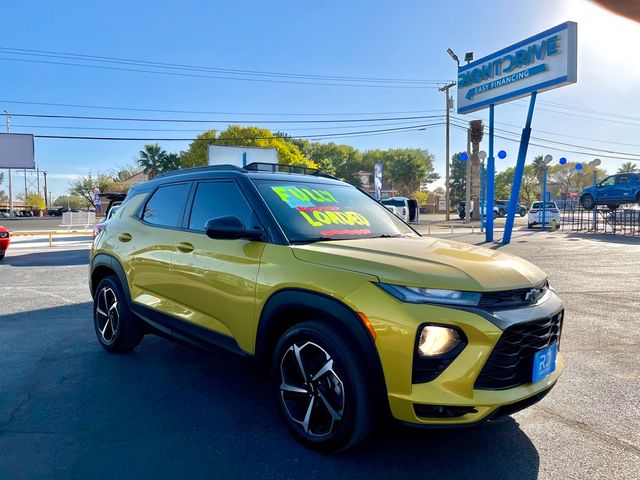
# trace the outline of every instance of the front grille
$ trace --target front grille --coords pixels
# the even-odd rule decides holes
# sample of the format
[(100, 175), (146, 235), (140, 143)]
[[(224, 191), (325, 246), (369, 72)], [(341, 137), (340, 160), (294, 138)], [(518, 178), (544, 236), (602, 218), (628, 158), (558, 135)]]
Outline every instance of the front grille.
[(501, 390), (511, 388), (531, 382), (532, 377), (533, 359), (535, 353), (559, 341), (561, 332), (563, 315), (563, 311), (555, 315), (544, 319), (513, 325), (505, 329), (475, 382), (475, 389), (494, 390)]
[(545, 294), (548, 288), (548, 284), (547, 283), (537, 288), (526, 288), (513, 290), (483, 293), (480, 300), (479, 307), (491, 309), (506, 308), (515, 308), (529, 305), (536, 302)]

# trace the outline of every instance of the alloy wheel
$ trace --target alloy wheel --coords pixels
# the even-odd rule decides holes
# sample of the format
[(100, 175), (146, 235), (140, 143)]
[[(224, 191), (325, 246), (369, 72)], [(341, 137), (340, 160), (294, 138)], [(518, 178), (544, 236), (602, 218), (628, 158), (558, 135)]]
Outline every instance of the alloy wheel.
[(281, 396), (284, 407), (290, 419), (301, 427), (306, 434), (316, 437), (324, 437), (332, 434), (343, 418), (345, 407), (345, 399), (344, 384), (334, 369), (334, 361), (328, 353), (320, 346), (312, 342), (307, 342), (301, 345), (296, 342), (288, 348), (284, 354), (280, 363), (281, 384), (280, 389)]
[(120, 318), (118, 308), (118, 300), (113, 289), (105, 286), (99, 293), (96, 303), (96, 323), (98, 331), (102, 341), (107, 345), (111, 345), (117, 338), (119, 331)]

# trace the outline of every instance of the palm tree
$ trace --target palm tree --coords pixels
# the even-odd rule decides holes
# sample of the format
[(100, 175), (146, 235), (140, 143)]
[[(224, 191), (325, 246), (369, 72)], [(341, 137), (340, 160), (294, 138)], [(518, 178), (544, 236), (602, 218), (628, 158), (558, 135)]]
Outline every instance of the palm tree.
[(630, 161), (625, 163), (618, 169), (617, 173), (632, 173), (640, 171), (640, 168), (633, 162)]
[(481, 161), (478, 155), (481, 141), (483, 140), (484, 126), (482, 120), (469, 121), (469, 135), (472, 148), (471, 155), (471, 198), (474, 204), (472, 215), (476, 218), (480, 218), (480, 209), (481, 171)]
[(157, 144), (148, 144), (144, 146), (144, 149), (139, 152), (138, 163), (145, 173), (149, 175), (150, 178), (152, 178), (163, 170), (163, 164), (168, 153)]
[(537, 155), (534, 159), (531, 165), (541, 187), (542, 186), (544, 174), (544, 171), (547, 167), (547, 165), (544, 161), (543, 155)]

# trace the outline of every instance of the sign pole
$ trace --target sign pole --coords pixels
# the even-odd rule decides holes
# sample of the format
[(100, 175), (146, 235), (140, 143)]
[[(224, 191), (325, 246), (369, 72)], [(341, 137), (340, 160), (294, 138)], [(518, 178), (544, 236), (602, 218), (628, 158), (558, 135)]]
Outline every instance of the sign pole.
[(542, 197), (542, 229), (544, 232), (546, 220), (546, 196), (547, 196), (546, 192), (547, 182), (547, 168), (546, 165), (543, 170), (543, 174)]
[(471, 157), (470, 134), (470, 127), (468, 127), (467, 132), (467, 147), (466, 151), (467, 153), (466, 176), (465, 185), (466, 189), (465, 198), (465, 223), (470, 223), (472, 210), (471, 203)]
[(531, 131), (531, 124), (537, 95), (537, 91), (533, 91), (531, 94), (529, 107), (525, 127), (523, 128), (516, 166), (514, 176), (508, 210), (503, 239), (502, 243), (505, 245), (509, 244), (511, 240), (511, 236), (515, 218), (515, 213), (523, 176), (526, 156), (528, 148)]
[(487, 163), (486, 196), (487, 200), (486, 209), (487, 213), (486, 226), (486, 242), (493, 242), (494, 234), (494, 220), (493, 215), (495, 191), (495, 168), (494, 145), (494, 104), (491, 104), (489, 111), (489, 151)]

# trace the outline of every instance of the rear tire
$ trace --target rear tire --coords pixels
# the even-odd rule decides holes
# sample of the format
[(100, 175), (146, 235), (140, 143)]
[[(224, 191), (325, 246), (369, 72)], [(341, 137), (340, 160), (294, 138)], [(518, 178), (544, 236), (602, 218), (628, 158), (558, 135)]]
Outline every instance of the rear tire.
[(532, 229), (534, 224), (530, 223), (528, 223), (528, 229)]
[(141, 341), (144, 335), (144, 330), (140, 320), (129, 310), (126, 298), (119, 280), (117, 276), (108, 276), (101, 280), (94, 296), (94, 327), (99, 341), (103, 348), (110, 352), (126, 352), (135, 348)]
[(2, 261), (3, 260), (5, 256), (5, 252), (0, 252), (0, 261)]
[(275, 398), (287, 426), (297, 439), (315, 449), (335, 452), (345, 450), (364, 440), (373, 430), (374, 416), (373, 397), (365, 366), (353, 345), (337, 330), (321, 321), (306, 321), (287, 330), (277, 343), (272, 358), (271, 373)]
[(587, 194), (580, 198), (580, 203), (585, 210), (591, 210), (595, 208), (595, 202), (592, 196)]

